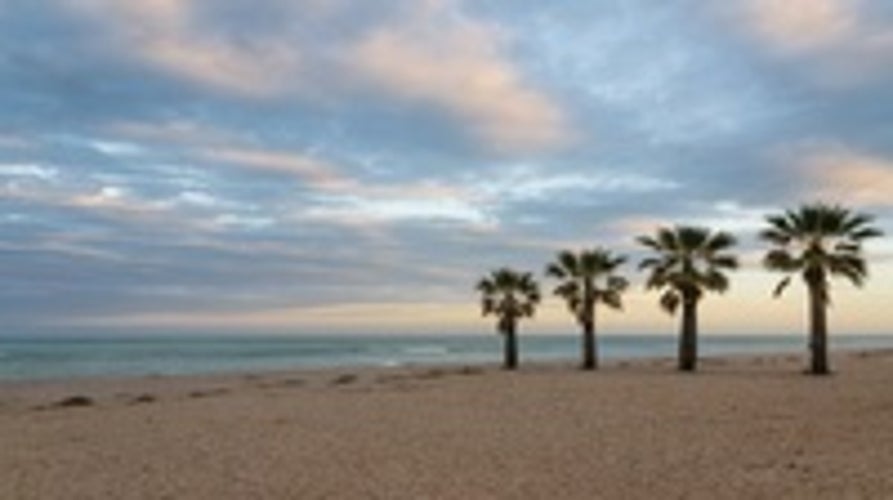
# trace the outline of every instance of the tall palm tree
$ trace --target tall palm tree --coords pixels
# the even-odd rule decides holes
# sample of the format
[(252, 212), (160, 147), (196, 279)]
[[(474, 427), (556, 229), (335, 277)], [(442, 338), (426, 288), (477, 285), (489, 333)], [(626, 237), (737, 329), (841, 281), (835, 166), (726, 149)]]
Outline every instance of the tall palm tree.
[(509, 268), (500, 268), (490, 273), (479, 281), (476, 288), (481, 294), (482, 315), (486, 316), (491, 314), (497, 316), (497, 331), (504, 336), (504, 369), (516, 369), (518, 363), (517, 326), (519, 319), (533, 316), (540, 299), (539, 287), (530, 273), (516, 271)]
[(867, 266), (862, 254), (862, 243), (865, 239), (881, 236), (882, 232), (871, 225), (874, 216), (854, 212), (838, 205), (815, 203), (800, 206), (797, 210), (788, 210), (781, 214), (765, 217), (769, 227), (760, 233), (760, 238), (774, 246), (765, 255), (764, 264), (767, 269), (788, 274), (776, 287), (774, 294), (778, 298), (790, 283), (793, 273), (800, 273), (808, 289), (810, 318), (810, 343), (811, 359), (810, 372), (817, 375), (829, 373), (827, 349), (827, 307), (830, 303), (829, 278), (836, 275), (845, 277), (856, 286), (861, 286), (867, 277)]
[(618, 310), (622, 306), (621, 295), (628, 285), (627, 279), (614, 274), (615, 270), (626, 261), (625, 257), (612, 255), (610, 251), (599, 248), (590, 250), (584, 250), (577, 254), (567, 250), (559, 252), (555, 261), (546, 266), (546, 275), (562, 281), (554, 290), (555, 294), (563, 298), (566, 302), (569, 310), (583, 329), (582, 342), (582, 369), (594, 370), (597, 366), (598, 362), (595, 328), (596, 306), (598, 302)]
[(657, 253), (657, 256), (644, 259), (640, 264), (639, 269), (648, 269), (651, 273), (646, 282), (646, 289), (664, 290), (659, 303), (668, 313), (673, 314), (682, 304), (682, 315), (680, 333), (678, 367), (681, 371), (694, 371), (697, 363), (697, 306), (706, 291), (724, 292), (730, 285), (724, 271), (737, 269), (738, 265), (737, 257), (727, 252), (737, 242), (731, 234), (721, 231), (714, 232), (705, 228), (686, 226), (677, 226), (673, 228), (659, 228), (655, 236), (640, 236), (637, 241)]

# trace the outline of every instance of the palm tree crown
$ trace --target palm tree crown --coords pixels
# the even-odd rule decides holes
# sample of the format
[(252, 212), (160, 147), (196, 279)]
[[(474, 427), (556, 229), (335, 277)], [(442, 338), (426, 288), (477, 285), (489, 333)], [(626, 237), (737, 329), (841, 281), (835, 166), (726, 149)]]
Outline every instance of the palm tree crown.
[(789, 284), (794, 273), (800, 272), (804, 280), (808, 285), (817, 287), (823, 300), (828, 301), (828, 277), (836, 275), (845, 277), (856, 286), (861, 286), (867, 277), (867, 267), (862, 252), (862, 240), (883, 235), (881, 231), (870, 225), (875, 218), (867, 214), (855, 213), (841, 206), (818, 203), (802, 206), (795, 210), (787, 210), (783, 214), (765, 217), (769, 227), (760, 233), (760, 237), (774, 246), (765, 256), (764, 265), (768, 269), (789, 274), (777, 285), (774, 294), (779, 296)]
[(568, 308), (582, 328), (582, 369), (595, 370), (598, 363), (597, 346), (595, 330), (596, 304), (603, 303), (610, 307), (619, 309), (621, 305), (621, 295), (628, 285), (627, 280), (613, 273), (625, 261), (625, 257), (613, 256), (609, 251), (599, 248), (584, 250), (578, 254), (568, 251), (560, 251), (555, 261), (547, 266), (546, 275), (562, 281), (554, 290), (555, 294), (564, 298)]
[(649, 269), (651, 273), (646, 283), (647, 289), (666, 289), (660, 300), (661, 306), (672, 315), (683, 300), (698, 301), (705, 291), (714, 291), (722, 293), (728, 289), (729, 282), (723, 271), (736, 269), (738, 265), (736, 257), (725, 252), (737, 242), (731, 234), (721, 231), (713, 232), (705, 228), (686, 226), (678, 226), (674, 228), (659, 228), (655, 237), (641, 236), (636, 241), (657, 252), (658, 256), (644, 259), (640, 264), (640, 269)]
[[(581, 324), (591, 320), (592, 309), (598, 302), (616, 309), (622, 308), (621, 294), (628, 286), (627, 280), (614, 274), (615, 270), (626, 261), (625, 257), (612, 255), (610, 251), (599, 248), (575, 253), (568, 251), (563, 251), (558, 254), (556, 261), (547, 266), (545, 275), (563, 281), (554, 289), (554, 293), (565, 300), (570, 311)], [(601, 278), (604, 278), (604, 283), (600, 287)]]
[(539, 288), (530, 272), (518, 272), (509, 268), (501, 268), (491, 272), (492, 273), (479, 281), (476, 288), (482, 294), (481, 303), (483, 316), (492, 314), (500, 318), (497, 328), (500, 333), (506, 333), (506, 329), (519, 318), (532, 317), (541, 298)]
[(829, 278), (836, 275), (845, 277), (857, 286), (861, 286), (867, 277), (867, 266), (862, 254), (862, 243), (865, 239), (880, 236), (881, 231), (870, 225), (873, 220), (872, 216), (854, 212), (840, 206), (816, 203), (765, 218), (769, 227), (760, 233), (760, 237), (774, 246), (765, 254), (764, 265), (769, 269), (788, 274), (776, 286), (774, 294), (778, 297), (789, 284), (794, 274), (800, 272), (808, 288), (811, 359), (809, 372), (816, 375), (829, 374), (827, 307), (829, 303)]

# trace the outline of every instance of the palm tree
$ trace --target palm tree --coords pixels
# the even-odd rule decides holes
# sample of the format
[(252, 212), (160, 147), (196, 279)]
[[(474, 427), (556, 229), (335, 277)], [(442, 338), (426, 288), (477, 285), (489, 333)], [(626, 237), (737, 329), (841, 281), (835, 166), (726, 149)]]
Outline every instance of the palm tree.
[(646, 288), (664, 290), (659, 303), (669, 314), (674, 314), (680, 304), (682, 305), (678, 367), (681, 371), (695, 371), (697, 359), (697, 306), (706, 291), (724, 292), (729, 286), (729, 281), (723, 271), (736, 269), (738, 265), (736, 257), (725, 252), (737, 242), (731, 234), (721, 231), (714, 232), (705, 228), (686, 226), (678, 226), (673, 228), (659, 228), (655, 236), (640, 236), (636, 241), (656, 252), (658, 256), (644, 259), (640, 264), (639, 269), (649, 269), (651, 273), (646, 282)]
[(810, 318), (810, 342), (811, 360), (810, 373), (817, 375), (829, 373), (827, 349), (827, 307), (830, 303), (829, 278), (836, 275), (843, 276), (857, 286), (861, 286), (867, 277), (867, 265), (862, 255), (861, 244), (863, 240), (883, 235), (880, 230), (870, 225), (874, 219), (871, 215), (856, 213), (837, 205), (814, 203), (765, 218), (770, 227), (760, 232), (760, 237), (775, 247), (765, 254), (764, 264), (767, 269), (787, 273), (777, 286), (773, 294), (778, 298), (790, 283), (793, 273), (800, 273), (808, 289)]
[(504, 368), (511, 370), (517, 367), (518, 358), (517, 335), (517, 324), (519, 319), (533, 316), (540, 299), (539, 287), (530, 273), (523, 273), (507, 268), (500, 268), (490, 273), (479, 281), (476, 288), (481, 294), (482, 315), (486, 316), (491, 314), (497, 316), (497, 332), (504, 336)]
[[(582, 344), (582, 369), (594, 370), (597, 366), (597, 348), (595, 329), (596, 306), (599, 302), (616, 309), (622, 308), (621, 295), (628, 285), (627, 280), (614, 274), (615, 270), (626, 261), (625, 257), (612, 255), (610, 251), (599, 248), (581, 251), (578, 255), (566, 250), (558, 253), (556, 260), (546, 266), (546, 275), (562, 281), (554, 290), (555, 294), (561, 297), (566, 301), (568, 308), (583, 329)], [(604, 286), (598, 285), (603, 277)]]

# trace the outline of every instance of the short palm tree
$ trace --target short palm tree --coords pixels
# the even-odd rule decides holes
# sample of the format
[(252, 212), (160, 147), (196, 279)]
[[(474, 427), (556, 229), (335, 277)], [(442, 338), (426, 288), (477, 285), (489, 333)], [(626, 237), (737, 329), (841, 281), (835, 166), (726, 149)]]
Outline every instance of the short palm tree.
[(867, 277), (867, 266), (862, 254), (862, 243), (865, 239), (881, 236), (881, 231), (870, 225), (874, 219), (871, 215), (853, 212), (841, 206), (816, 203), (801, 206), (795, 210), (787, 210), (782, 214), (766, 216), (769, 227), (759, 234), (762, 239), (774, 246), (764, 257), (764, 264), (767, 269), (788, 274), (776, 287), (774, 295), (779, 297), (790, 283), (793, 274), (800, 273), (808, 289), (810, 318), (810, 344), (811, 358), (810, 373), (818, 375), (829, 373), (827, 337), (828, 333), (826, 310), (829, 303), (829, 278), (836, 275), (845, 277), (856, 286), (861, 286)]
[(596, 305), (602, 303), (617, 310), (622, 306), (621, 295), (628, 285), (627, 279), (614, 274), (615, 270), (626, 261), (625, 257), (612, 255), (610, 251), (599, 248), (584, 250), (577, 254), (567, 250), (559, 252), (555, 261), (546, 266), (546, 275), (562, 281), (553, 292), (564, 299), (570, 311), (582, 328), (582, 368), (590, 370), (597, 368), (598, 360), (595, 329)]
[(659, 228), (655, 236), (640, 236), (637, 241), (657, 253), (657, 256), (644, 259), (638, 268), (651, 270), (645, 288), (664, 290), (659, 303), (668, 313), (673, 314), (682, 304), (682, 314), (680, 334), (678, 368), (683, 371), (695, 371), (697, 361), (697, 306), (706, 291), (724, 292), (730, 285), (724, 271), (737, 269), (737, 257), (725, 252), (737, 243), (731, 234), (721, 231), (714, 232), (705, 228), (686, 226), (678, 226), (673, 228)]
[(519, 319), (533, 316), (536, 308), (540, 301), (540, 294), (538, 285), (530, 273), (516, 271), (509, 268), (500, 268), (490, 273), (479, 281), (476, 288), (481, 294), (482, 315), (486, 316), (491, 314), (497, 317), (497, 331), (504, 336), (504, 369), (516, 369), (518, 363), (517, 326)]

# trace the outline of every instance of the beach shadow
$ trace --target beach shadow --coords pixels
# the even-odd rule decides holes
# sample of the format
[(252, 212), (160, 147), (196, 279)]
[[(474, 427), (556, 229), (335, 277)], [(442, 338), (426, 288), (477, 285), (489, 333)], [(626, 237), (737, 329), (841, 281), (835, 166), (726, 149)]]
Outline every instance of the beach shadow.
[(417, 373), (413, 378), (420, 380), (433, 380), (442, 378), (448, 375), (448, 372), (442, 369), (434, 368), (421, 372)]
[(306, 381), (302, 379), (298, 378), (288, 378), (290, 379), (285, 379), (278, 382), (277, 385), (281, 387), (301, 387), (306, 385)]
[(211, 388), (213, 389), (197, 390), (191, 391), (187, 396), (191, 398), (196, 399), (219, 396), (227, 394), (231, 391), (226, 388)]
[(132, 398), (128, 402), (129, 405), (145, 404), (157, 402), (158, 398), (154, 395), (149, 393), (145, 393)]
[(81, 395), (73, 395), (45, 405), (39, 405), (32, 407), (33, 410), (40, 411), (56, 409), (79, 408), (84, 408), (94, 406), (96, 403), (92, 398)]
[(485, 369), (480, 367), (470, 366), (464, 366), (455, 373), (461, 375), (469, 376), (474, 375), (480, 375), (485, 373)]
[(352, 384), (356, 382), (360, 378), (355, 374), (351, 373), (347, 373), (338, 376), (330, 381), (330, 385), (335, 386), (343, 386)]

